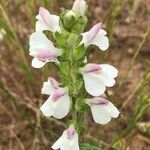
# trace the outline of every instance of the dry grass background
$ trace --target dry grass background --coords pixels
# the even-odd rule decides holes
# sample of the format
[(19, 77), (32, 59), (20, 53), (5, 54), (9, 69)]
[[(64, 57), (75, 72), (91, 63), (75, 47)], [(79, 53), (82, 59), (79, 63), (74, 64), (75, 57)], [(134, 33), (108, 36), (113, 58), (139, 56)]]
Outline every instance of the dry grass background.
[[(150, 41), (149, 30), (150, 6), (150, 0), (145, 0), (88, 0), (89, 6), (88, 16), (89, 18), (89, 24), (88, 29), (95, 23), (99, 21), (103, 23), (103, 27), (107, 30), (111, 40), (111, 44), (108, 52), (104, 53), (100, 52), (94, 47), (90, 48), (89, 62), (101, 63), (102, 62), (109, 63), (115, 66), (119, 69), (119, 76), (117, 79), (117, 85), (113, 88), (108, 90), (107, 92), (116, 106), (120, 108), (121, 114), (119, 118), (112, 121), (112, 122), (105, 126), (98, 125), (94, 123), (90, 114), (86, 114), (84, 120), (85, 123), (88, 128), (85, 134), (85, 140), (90, 142), (94, 139), (93, 136), (98, 139), (110, 144), (114, 141), (114, 137), (119, 137), (117, 141), (113, 146), (117, 145), (115, 150), (146, 150), (150, 149), (150, 141), (148, 137), (150, 134), (150, 127), (144, 126), (142, 129), (140, 122), (149, 122), (150, 120), (149, 102), (150, 98), (149, 92), (150, 88), (150, 75), (148, 74), (150, 71)], [(31, 68), (31, 58), (28, 54), (28, 45), (29, 35), (34, 32), (35, 18), (36, 15), (40, 6), (46, 7), (52, 13), (58, 14), (60, 12), (60, 8), (63, 7), (70, 9), (74, 0), (2, 0), (0, 2), (0, 150), (45, 150), (51, 149), (50, 146), (61, 134), (65, 127), (66, 118), (62, 120), (56, 120), (52, 118), (48, 119), (42, 116), (39, 110), (39, 107), (45, 98), (41, 96), (40, 92), (43, 81), (45, 81), (49, 75), (58, 78), (56, 69), (53, 64), (49, 64), (44, 68), (39, 70)]]

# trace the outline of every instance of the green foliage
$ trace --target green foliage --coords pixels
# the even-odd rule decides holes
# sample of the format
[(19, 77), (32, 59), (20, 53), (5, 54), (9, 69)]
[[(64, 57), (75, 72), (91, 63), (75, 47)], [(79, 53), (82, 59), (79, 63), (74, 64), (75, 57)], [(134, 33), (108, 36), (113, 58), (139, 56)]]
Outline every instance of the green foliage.
[(25, 77), (29, 82), (33, 84), (33, 75), (31, 71), (27, 65), (19, 63), (20, 64), (18, 64), (20, 68), (23, 72), (25, 76)]
[(75, 20), (75, 16), (71, 13), (73, 12), (68, 10), (63, 10), (60, 16), (61, 20), (61, 23), (65, 30), (66, 28), (67, 31), (71, 31), (72, 28), (74, 24), (76, 19)]
[(149, 87), (150, 79), (150, 62), (147, 62), (147, 68), (144, 74), (143, 73), (143, 77), (139, 86), (138, 85), (137, 94), (138, 94), (137, 99), (137, 105), (130, 120), (129, 121), (127, 128), (125, 129), (119, 134), (114, 138), (113, 143), (114, 144), (125, 137), (126, 136), (128, 135), (135, 126), (141, 117), (150, 106), (150, 95), (148, 91), (148, 95), (146, 91), (147, 91), (147, 88), (149, 92), (150, 85)]
[(107, 28), (108, 34), (110, 38), (111, 39), (113, 35), (113, 29), (117, 22), (117, 18), (119, 14), (120, 14), (122, 1), (120, 0), (115, 0), (113, 3), (109, 13), (109, 16), (107, 20)]
[(81, 150), (101, 150), (99, 147), (88, 144), (84, 143), (80, 145)]
[(84, 112), (88, 110), (89, 110), (89, 108), (87, 104), (86, 105), (83, 97), (83, 99), (81, 98), (77, 98), (75, 106), (76, 110), (80, 112)]
[(74, 50), (74, 57), (76, 62), (80, 61), (84, 61), (86, 52), (86, 49), (84, 48), (84, 44), (83, 44), (79, 46)]
[(76, 16), (76, 14), (74, 14), (74, 12), (70, 10), (65, 10), (63, 9), (61, 14), (60, 16), (61, 22), (60, 22), (62, 29), (67, 30), (65, 31), (72, 32), (78, 34), (82, 32), (83, 32), (83, 30), (85, 29), (87, 22), (87, 20), (84, 16), (84, 18), (80, 16), (81, 17)]
[(84, 31), (85, 28), (87, 23), (87, 19), (85, 18), (79, 17), (74, 24), (71, 31), (76, 33), (80, 33)]
[(113, 149), (116, 150), (127, 150), (126, 147), (124, 140), (121, 140), (119, 141), (113, 145)]

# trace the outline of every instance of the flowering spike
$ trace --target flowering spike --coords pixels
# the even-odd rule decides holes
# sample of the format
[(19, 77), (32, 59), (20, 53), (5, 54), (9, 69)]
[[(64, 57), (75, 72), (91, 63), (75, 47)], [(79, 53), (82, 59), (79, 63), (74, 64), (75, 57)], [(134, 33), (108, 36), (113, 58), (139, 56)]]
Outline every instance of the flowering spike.
[[(47, 117), (53, 117), (59, 119), (64, 118), (69, 112), (71, 109), (72, 121), (75, 125), (71, 124), (69, 128), (65, 130), (60, 138), (53, 144), (52, 149), (57, 150), (57, 149), (64, 150), (79, 150), (78, 134), (77, 131), (81, 133), (82, 125), (82, 118), (78, 117), (87, 110), (86, 103), (90, 106), (93, 118), (95, 122), (101, 124), (105, 124), (109, 122), (113, 118), (117, 118), (119, 114), (118, 110), (111, 102), (104, 98), (103, 95), (107, 87), (112, 87), (115, 83), (115, 79), (118, 74), (118, 70), (114, 67), (110, 65), (104, 64), (100, 64), (88, 63), (86, 52), (87, 47), (91, 45), (96, 45), (103, 51), (107, 50), (109, 46), (109, 41), (106, 35), (108, 33), (102, 29), (102, 24), (98, 23), (92, 27), (89, 31), (82, 33), (84, 30), (87, 23), (87, 19), (85, 14), (87, 7), (85, 0), (75, 0), (75, 1), (71, 10), (63, 10), (60, 16), (52, 15), (47, 9), (40, 7), (39, 9), (39, 13), (36, 17), (36, 32), (32, 33), (30, 37), (29, 46), (30, 44), (29, 54), (33, 56), (32, 65), (35, 68), (40, 68), (44, 66), (47, 62), (53, 62), (57, 63), (58, 72), (57, 76), (61, 78), (61, 84), (57, 82), (54, 78), (49, 77), (48, 81), (44, 82), (42, 88), (41, 93), (49, 96), (47, 100), (44, 102), (40, 108), (41, 112)], [(54, 44), (47, 38), (43, 32), (46, 30), (51, 31), (52, 33)], [(91, 95), (96, 97), (84, 100), (83, 97), (87, 95), (87, 93)], [(87, 92), (82, 94), (80, 91)], [(80, 37), (82, 34), (82, 40)], [(76, 126), (77, 130), (76, 132), (75, 126)], [(97, 97), (98, 96), (102, 96), (102, 97)]]

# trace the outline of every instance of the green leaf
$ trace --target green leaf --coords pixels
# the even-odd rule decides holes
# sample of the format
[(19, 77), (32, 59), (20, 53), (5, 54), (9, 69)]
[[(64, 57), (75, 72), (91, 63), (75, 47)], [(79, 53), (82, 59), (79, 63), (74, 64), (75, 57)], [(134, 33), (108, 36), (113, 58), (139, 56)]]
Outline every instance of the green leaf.
[(55, 35), (55, 37), (57, 45), (58, 48), (62, 48), (66, 47), (66, 43), (67, 37), (66, 37), (60, 33), (58, 32), (56, 32)]
[(74, 56), (76, 61), (79, 61), (77, 60), (83, 61), (80, 59), (83, 59), (84, 61), (85, 57), (86, 49), (84, 48), (84, 44), (83, 44), (79, 46), (74, 50)]
[(68, 47), (72, 47), (71, 48), (74, 46), (79, 45), (79, 35), (74, 33), (70, 33), (70, 34), (67, 41)]
[(68, 77), (68, 73), (70, 69), (68, 62), (62, 62), (59, 66), (59, 68), (61, 72), (63, 75), (64, 76)]
[(87, 19), (82, 17), (79, 17), (75, 22), (72, 28), (71, 32), (73, 32), (78, 33), (78, 34), (83, 32), (85, 28), (87, 23)]
[(75, 108), (77, 111), (84, 112), (90, 109), (89, 108), (88, 106), (83, 99), (79, 98), (76, 100), (75, 107)]
[(73, 16), (70, 12), (72, 11), (67, 10), (63, 10), (60, 16), (61, 24), (62, 28), (67, 29), (65, 30), (70, 31), (75, 21), (75, 19), (74, 14)]

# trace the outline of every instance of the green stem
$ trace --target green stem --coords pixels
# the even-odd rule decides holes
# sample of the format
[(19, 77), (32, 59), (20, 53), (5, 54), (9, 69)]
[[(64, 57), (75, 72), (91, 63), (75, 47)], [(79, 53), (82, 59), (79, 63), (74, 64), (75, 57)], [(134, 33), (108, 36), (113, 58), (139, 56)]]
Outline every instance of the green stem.
[(69, 82), (69, 86), (70, 84), (72, 89), (71, 90), (73, 89), (73, 94), (70, 94), (70, 95), (72, 102), (71, 112), (72, 114), (72, 118), (74, 122), (77, 129), (79, 128), (78, 124), (81, 123), (81, 120), (79, 116), (80, 116), (80, 113), (76, 110), (75, 106), (77, 97), (78, 97), (76, 86), (73, 85), (75, 84), (77, 79), (77, 75), (74, 71), (78, 69), (76, 65), (74, 63), (76, 62), (73, 62), (73, 50), (71, 50), (70, 53), (69, 57), (70, 61), (69, 64), (70, 68), (68, 74), (69, 79), (70, 77)]

